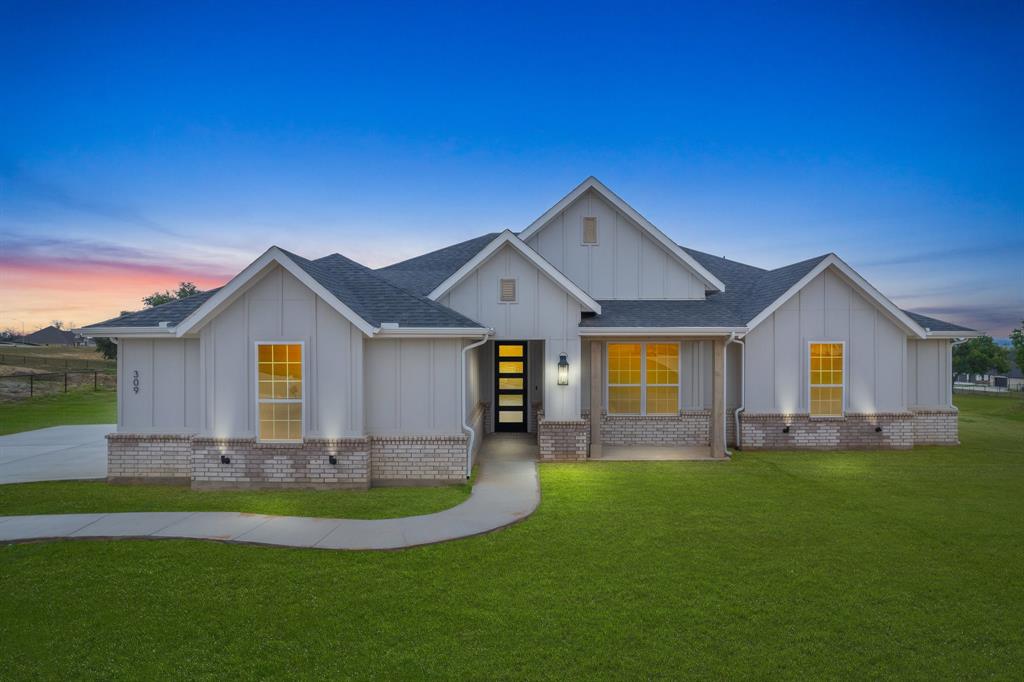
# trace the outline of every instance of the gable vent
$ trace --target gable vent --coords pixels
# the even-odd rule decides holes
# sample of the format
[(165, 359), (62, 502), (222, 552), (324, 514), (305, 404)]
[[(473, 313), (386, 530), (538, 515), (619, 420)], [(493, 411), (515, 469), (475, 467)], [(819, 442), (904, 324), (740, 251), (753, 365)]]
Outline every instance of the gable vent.
[(583, 217), (583, 236), (582, 240), (583, 244), (598, 244), (597, 221), (597, 217)]
[(499, 294), (500, 298), (500, 302), (505, 302), (512, 303), (516, 302), (516, 279), (512, 278), (502, 278), (500, 281)]

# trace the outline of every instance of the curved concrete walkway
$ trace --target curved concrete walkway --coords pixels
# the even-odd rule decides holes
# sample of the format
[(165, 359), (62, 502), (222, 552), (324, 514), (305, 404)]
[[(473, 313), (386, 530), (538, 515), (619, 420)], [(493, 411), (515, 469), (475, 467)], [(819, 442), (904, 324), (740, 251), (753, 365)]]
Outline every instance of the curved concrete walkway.
[(434, 514), (381, 520), (357, 520), (278, 516), (225, 512), (167, 512), (10, 516), (0, 517), (0, 542), (52, 539), (105, 538), (182, 538), (291, 547), (356, 550), (404, 548), (456, 539), (496, 530), (525, 518), (535, 510), (540, 500), (535, 444), (523, 437), (499, 435), (486, 438), (480, 450), (479, 473), (470, 498), (460, 505)]

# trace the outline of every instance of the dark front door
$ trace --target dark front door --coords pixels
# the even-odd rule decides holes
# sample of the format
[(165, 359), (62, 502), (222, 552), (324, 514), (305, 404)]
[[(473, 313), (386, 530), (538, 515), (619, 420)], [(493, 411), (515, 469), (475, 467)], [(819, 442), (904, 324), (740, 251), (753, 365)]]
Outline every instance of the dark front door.
[(527, 426), (527, 344), (523, 342), (495, 342), (495, 431), (526, 432)]

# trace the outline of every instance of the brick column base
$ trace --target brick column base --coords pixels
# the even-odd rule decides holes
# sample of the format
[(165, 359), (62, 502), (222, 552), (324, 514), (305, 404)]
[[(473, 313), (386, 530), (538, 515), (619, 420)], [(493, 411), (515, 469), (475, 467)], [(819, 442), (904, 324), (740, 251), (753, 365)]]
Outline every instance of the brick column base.
[(537, 437), (539, 456), (542, 461), (586, 461), (589, 447), (589, 418), (574, 420), (546, 420), (542, 411), (538, 411)]

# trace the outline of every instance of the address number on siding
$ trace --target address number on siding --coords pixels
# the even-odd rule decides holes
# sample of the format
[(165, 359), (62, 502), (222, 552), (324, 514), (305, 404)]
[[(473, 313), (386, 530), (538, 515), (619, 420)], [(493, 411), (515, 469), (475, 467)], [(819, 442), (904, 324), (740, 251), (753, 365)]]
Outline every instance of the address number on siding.
[(132, 388), (133, 392), (137, 394), (140, 389), (140, 379), (138, 370), (134, 370), (132, 378)]

